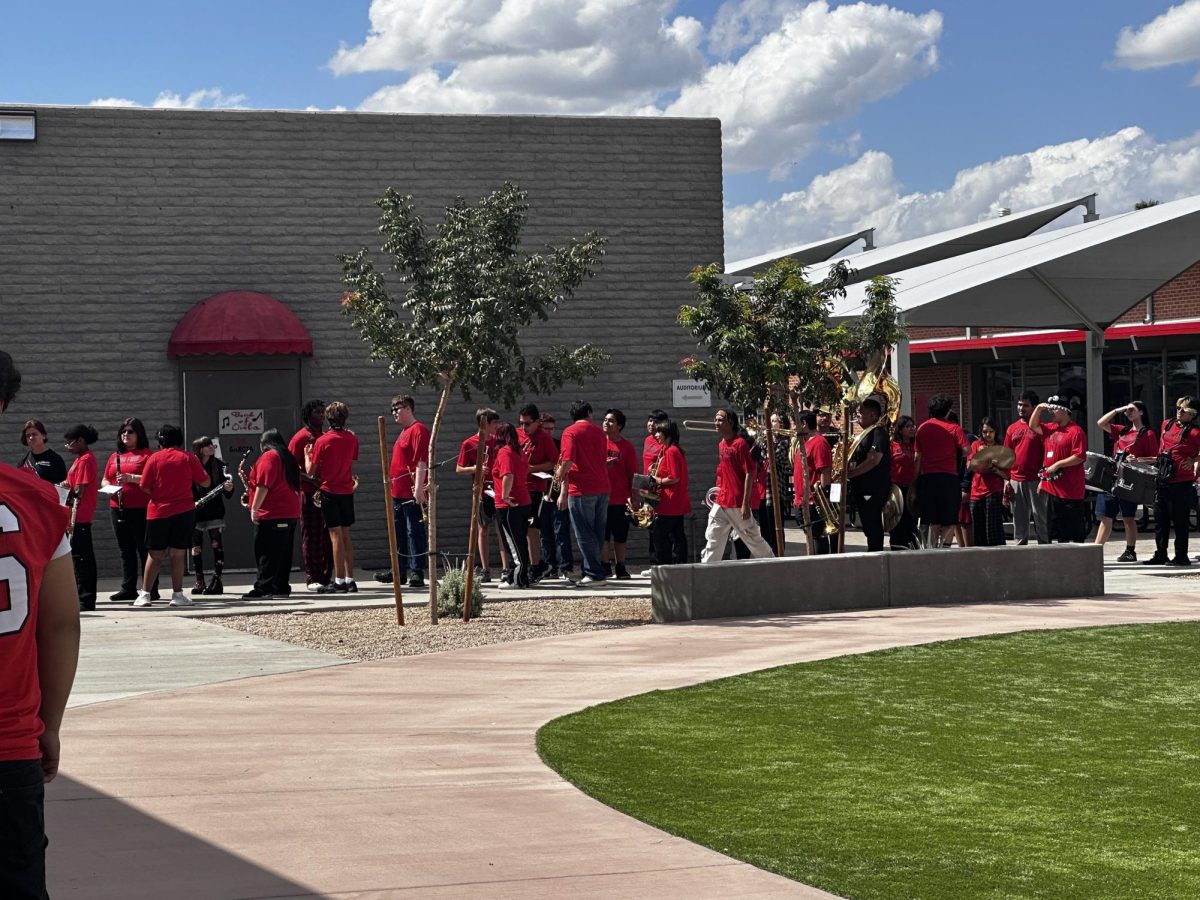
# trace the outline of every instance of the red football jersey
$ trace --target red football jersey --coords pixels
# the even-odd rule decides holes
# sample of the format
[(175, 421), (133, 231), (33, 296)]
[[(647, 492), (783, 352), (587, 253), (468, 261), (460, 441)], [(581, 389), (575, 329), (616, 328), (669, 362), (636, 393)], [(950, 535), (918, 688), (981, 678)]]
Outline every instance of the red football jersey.
[(36, 639), (39, 594), (44, 570), (50, 560), (71, 553), (65, 533), (70, 513), (59, 501), (53, 486), (0, 462), (0, 761), (40, 759), (38, 739), (44, 729), (39, 714), (41, 704)]

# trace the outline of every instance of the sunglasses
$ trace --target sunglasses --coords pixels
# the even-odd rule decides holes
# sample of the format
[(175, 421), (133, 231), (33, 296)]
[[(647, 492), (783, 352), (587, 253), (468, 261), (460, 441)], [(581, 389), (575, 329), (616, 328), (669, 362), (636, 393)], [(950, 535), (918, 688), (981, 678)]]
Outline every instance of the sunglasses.
[(129, 429), (125, 429), (120, 432), (120, 436), (131, 435), (136, 435), (136, 431)]
[(394, 414), (405, 408), (400, 405), (392, 405), (391, 410)]

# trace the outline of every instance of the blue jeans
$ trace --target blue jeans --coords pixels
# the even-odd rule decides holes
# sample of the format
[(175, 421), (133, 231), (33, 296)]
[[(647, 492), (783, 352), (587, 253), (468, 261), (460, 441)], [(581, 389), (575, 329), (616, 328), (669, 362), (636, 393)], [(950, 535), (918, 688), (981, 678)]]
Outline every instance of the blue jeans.
[(606, 575), (606, 570), (601, 561), (600, 554), (607, 523), (608, 511), (608, 494), (577, 496), (568, 496), (568, 508), (576, 542), (582, 557), (582, 574), (601, 581)]
[(399, 563), (400, 577), (405, 580), (410, 572), (423, 575), (426, 569), (428, 543), (425, 523), (421, 519), (421, 506), (414, 500), (393, 500), (393, 508)]
[(542, 504), (539, 514), (541, 553), (542, 564), (547, 566), (549, 570), (557, 568), (560, 572), (565, 573), (572, 569), (574, 563), (571, 545), (569, 511), (558, 509), (555, 502), (547, 498)]

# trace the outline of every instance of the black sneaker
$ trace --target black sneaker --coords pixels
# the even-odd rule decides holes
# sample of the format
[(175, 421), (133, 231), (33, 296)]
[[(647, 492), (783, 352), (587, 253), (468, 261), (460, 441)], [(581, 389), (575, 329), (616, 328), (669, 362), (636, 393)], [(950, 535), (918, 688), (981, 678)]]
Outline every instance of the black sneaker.
[(558, 580), (563, 577), (561, 573), (552, 568), (548, 568), (543, 573), (540, 580)]
[(197, 595), (201, 595), (205, 593), (206, 587), (205, 582), (198, 578), (190, 592), (193, 596)]
[(1136, 552), (1135, 548), (1127, 546), (1126, 550), (1118, 557), (1116, 561), (1123, 562), (1136, 562), (1137, 560)]
[(601, 563), (605, 573), (605, 577), (609, 577), (610, 578), (614, 576), (614, 572), (612, 563)]
[(272, 593), (255, 588), (252, 588), (251, 590), (241, 595), (242, 599), (273, 599), (274, 595)]
[(619, 563), (616, 567), (616, 573), (615, 577), (620, 580), (628, 580), (632, 577), (625, 566)]
[(490, 570), (486, 569), (476, 569), (476, 580), (481, 583), (488, 583), (492, 581)]
[(1144, 565), (1166, 565), (1169, 561), (1165, 555), (1157, 554), (1157, 553), (1149, 559), (1141, 562)]
[(353, 580), (349, 581), (338, 586), (344, 593), (358, 593), (357, 583)]
[(130, 601), (136, 599), (138, 595), (137, 591), (128, 591), (122, 590), (108, 596), (109, 601), (116, 602)]
[(414, 573), (408, 580), (407, 584), (409, 588), (422, 588), (426, 586), (425, 581), (422, 574), (418, 573)]
[(329, 584), (319, 586), (316, 591), (319, 594), (326, 595), (339, 593), (343, 592), (343, 586), (331, 581)]
[(374, 577), (377, 582), (387, 584), (391, 584), (393, 581), (393, 573), (389, 570), (388, 570), (375, 573)]
[(1192, 563), (1190, 558), (1185, 556), (1183, 557), (1175, 557), (1169, 560), (1168, 565), (1179, 567), (1184, 567), (1191, 566)]

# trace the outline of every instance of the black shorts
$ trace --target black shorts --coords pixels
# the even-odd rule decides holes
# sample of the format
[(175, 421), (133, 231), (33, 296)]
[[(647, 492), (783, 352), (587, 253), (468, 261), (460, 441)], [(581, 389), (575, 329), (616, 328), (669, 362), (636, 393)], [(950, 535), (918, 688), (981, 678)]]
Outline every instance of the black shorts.
[(529, 527), (534, 530), (540, 530), (540, 513), (543, 496), (543, 492), (538, 492), (530, 491), (531, 502), (530, 507), (531, 511), (531, 515)]
[(0, 897), (45, 897), (45, 850), (47, 842), (44, 826), (44, 789), (41, 764), (39, 760), (0, 761), (0, 824), (4, 839), (0, 844)]
[(192, 535), (195, 523), (195, 511), (191, 510), (165, 518), (157, 519), (148, 519), (146, 525), (146, 545), (148, 550), (161, 551), (170, 548), (175, 549), (190, 550), (192, 546)]
[(958, 523), (961, 494), (960, 480), (957, 475), (946, 473), (930, 473), (920, 475), (917, 487), (918, 500), (921, 523), (943, 526), (954, 525)]
[(353, 526), (355, 520), (353, 494), (333, 494), (322, 490), (322, 503), (321, 508), (325, 523), (329, 528)]
[[(485, 528), (491, 525), (495, 518), (496, 514), (495, 499), (485, 494), (481, 495), (478, 511), (478, 525)], [(469, 521), (467, 524), (469, 529)]]
[(627, 543), (629, 528), (629, 519), (624, 505), (608, 505), (607, 522), (604, 540), (607, 541), (611, 539), (618, 543)]

